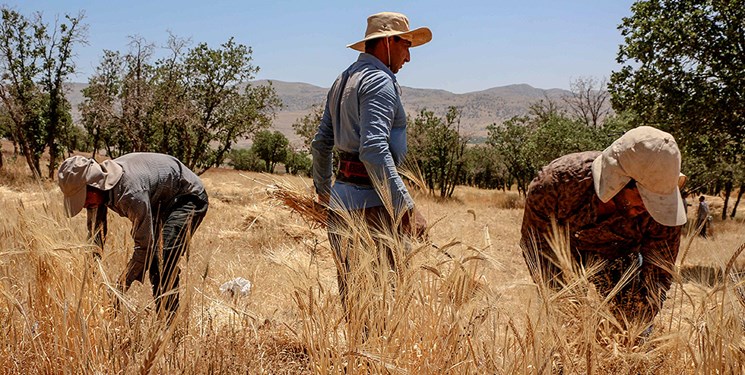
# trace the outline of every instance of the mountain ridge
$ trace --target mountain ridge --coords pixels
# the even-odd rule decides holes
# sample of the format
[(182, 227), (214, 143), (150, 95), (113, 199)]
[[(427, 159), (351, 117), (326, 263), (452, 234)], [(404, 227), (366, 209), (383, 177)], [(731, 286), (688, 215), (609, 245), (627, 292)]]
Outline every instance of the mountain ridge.
[[(483, 90), (458, 94), (442, 89), (430, 89), (402, 86), (402, 101), (409, 118), (413, 118), (422, 110), (427, 109), (442, 117), (450, 106), (461, 108), (461, 132), (466, 135), (478, 137), (486, 136), (486, 126), (495, 123), (501, 123), (515, 116), (528, 115), (530, 105), (542, 100), (549, 99), (562, 106), (563, 98), (571, 95), (571, 91), (560, 89), (541, 89), (523, 83), (494, 87)], [(284, 105), (277, 111), (273, 128), (280, 131), (293, 141), (297, 139), (292, 130), (292, 123), (311, 112), (313, 105), (324, 104), (328, 89), (303, 82), (292, 82), (268, 79), (249, 81), (253, 85), (266, 85), (271, 83)], [(78, 107), (84, 100), (81, 90), (88, 86), (84, 83), (73, 82), (67, 84), (67, 97), (73, 109), (73, 119), (79, 124), (80, 115)]]
[[(403, 86), (401, 95), (405, 110), (410, 118), (425, 108), (442, 117), (451, 105), (461, 108), (461, 130), (464, 134), (474, 136), (486, 136), (486, 126), (495, 123), (501, 123), (515, 116), (528, 115), (530, 106), (538, 101), (549, 99), (562, 106), (564, 97), (572, 96), (570, 91), (561, 89), (539, 89), (523, 83), (496, 87), (483, 90), (458, 94), (441, 89), (426, 89)], [(291, 124), (299, 118), (311, 112), (312, 106), (324, 103), (328, 89), (301, 82), (289, 82), (273, 80), (256, 80), (251, 84), (264, 85), (271, 81), (273, 86), (285, 105), (278, 113), (278, 119), (275, 123), (276, 128), (286, 134), (292, 133)]]

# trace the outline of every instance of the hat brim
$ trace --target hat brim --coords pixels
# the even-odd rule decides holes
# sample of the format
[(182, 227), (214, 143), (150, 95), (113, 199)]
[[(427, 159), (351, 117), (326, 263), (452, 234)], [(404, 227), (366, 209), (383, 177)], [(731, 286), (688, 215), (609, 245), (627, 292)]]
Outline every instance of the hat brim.
[(82, 185), (78, 190), (71, 194), (64, 195), (64, 203), (65, 213), (67, 217), (73, 217), (77, 215), (83, 208), (85, 204), (87, 194), (87, 190), (86, 185)]
[(666, 194), (661, 194), (653, 192), (647, 189), (642, 185), (637, 182), (637, 187), (645, 207), (655, 221), (666, 226), (679, 226), (685, 224), (687, 219), (681, 195), (677, 187), (672, 193)]
[(100, 164), (93, 159), (86, 158), (81, 156), (73, 156), (64, 161), (60, 167), (58, 174), (58, 182), (64, 196), (64, 205), (65, 213), (68, 217), (72, 217), (78, 214), (84, 206), (87, 196), (87, 185), (104, 191), (112, 189), (120, 180), (124, 174), (123, 169), (119, 164), (112, 160), (107, 160)]
[(605, 151), (593, 161), (592, 168), (592, 173), (595, 191), (600, 200), (605, 203), (609, 201), (627, 185), (631, 179), (623, 170), (614, 158), (608, 156)]
[(426, 27), (421, 27), (407, 32), (389, 31), (374, 33), (357, 42), (347, 45), (347, 47), (361, 52), (365, 52), (365, 43), (366, 41), (378, 38), (394, 36), (398, 36), (411, 42), (411, 47), (416, 47), (428, 43), (432, 38), (432, 34), (430, 29)]
[(113, 160), (106, 160), (99, 164), (104, 176), (103, 180), (91, 180), (88, 184), (97, 188), (104, 191), (107, 191), (113, 188), (119, 181), (123, 175), (123, 168), (117, 163)]

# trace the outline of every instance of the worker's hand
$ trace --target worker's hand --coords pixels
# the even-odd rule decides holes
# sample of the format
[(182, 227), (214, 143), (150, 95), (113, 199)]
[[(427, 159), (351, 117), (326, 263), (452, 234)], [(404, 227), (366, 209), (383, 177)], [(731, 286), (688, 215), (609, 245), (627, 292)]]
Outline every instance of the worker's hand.
[(321, 195), (319, 194), (316, 201), (313, 201), (313, 209), (317, 217), (316, 219), (322, 223), (327, 224), (328, 211), (329, 207), (329, 195)]
[(126, 292), (134, 281), (143, 281), (145, 264), (141, 262), (134, 259), (131, 259), (128, 263), (126, 268), (120, 276), (118, 280), (118, 287), (122, 292)]
[(319, 203), (325, 206), (328, 206), (330, 201), (330, 195), (328, 194), (318, 194), (318, 203)]
[(415, 209), (407, 210), (403, 215), (401, 225), (404, 233), (409, 235), (418, 239), (426, 239), (427, 235), (426, 231), (427, 227), (427, 222), (423, 215), (419, 211)]
[[(145, 266), (143, 262), (133, 259), (131, 259), (122, 273), (118, 278), (116, 288), (122, 295), (127, 292), (131, 285), (135, 281), (143, 282), (144, 270)], [(120, 311), (120, 297), (117, 295), (112, 295), (115, 311)]]

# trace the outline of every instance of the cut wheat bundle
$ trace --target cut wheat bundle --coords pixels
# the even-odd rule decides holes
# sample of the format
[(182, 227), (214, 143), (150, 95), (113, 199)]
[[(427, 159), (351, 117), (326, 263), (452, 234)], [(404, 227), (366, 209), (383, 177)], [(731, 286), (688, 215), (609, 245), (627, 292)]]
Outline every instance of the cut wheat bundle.
[(267, 192), (273, 198), (279, 201), (292, 211), (298, 214), (314, 228), (324, 228), (327, 224), (327, 207), (315, 200), (315, 195), (310, 193), (303, 189), (285, 182), (279, 181), (268, 187)]

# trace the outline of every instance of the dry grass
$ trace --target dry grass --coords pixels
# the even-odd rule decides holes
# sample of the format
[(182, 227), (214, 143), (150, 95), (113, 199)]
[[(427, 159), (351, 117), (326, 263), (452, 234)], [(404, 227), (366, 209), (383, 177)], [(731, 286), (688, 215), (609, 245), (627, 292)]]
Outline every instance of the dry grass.
[[(36, 184), (22, 177), (0, 185), (0, 330), (0, 373), (354, 373), (451, 374), (484, 373), (524, 374), (551, 373), (741, 373), (745, 369), (744, 308), (734, 288), (744, 283), (721, 272), (745, 237), (742, 222), (715, 222), (715, 238), (685, 237), (674, 283), (649, 340), (638, 340), (638, 331), (619, 331), (607, 307), (587, 281), (587, 272), (578, 272), (572, 284), (557, 294), (538, 288), (532, 283), (517, 245), (522, 211), (516, 194), (459, 187), (454, 200), (442, 202), (422, 196), (414, 198), (431, 225), (429, 243), (408, 243), (392, 234), (389, 238), (400, 259), (408, 259), (408, 265), (396, 275), (371, 266), (376, 258), (363, 225), (353, 225), (349, 235), (357, 240), (349, 322), (344, 319), (336, 286), (335, 264), (324, 229), (312, 224), (271, 196), (268, 186), (276, 185), (303, 198), (311, 197), (308, 179), (237, 173), (229, 170), (210, 170), (203, 176), (212, 205), (192, 244), (190, 258), (183, 262), (182, 309), (171, 328), (164, 328), (154, 316), (149, 285), (136, 284), (123, 298), (127, 307), (116, 313), (109, 281), (117, 278), (131, 254), (130, 222), (110, 216), (110, 234), (100, 263), (94, 262), (85, 235), (85, 217), (64, 218), (60, 193), (53, 183)], [(251, 280), (254, 286), (249, 297), (231, 298), (219, 294), (219, 285), (238, 276)], [(395, 288), (381, 280), (396, 279)]]

